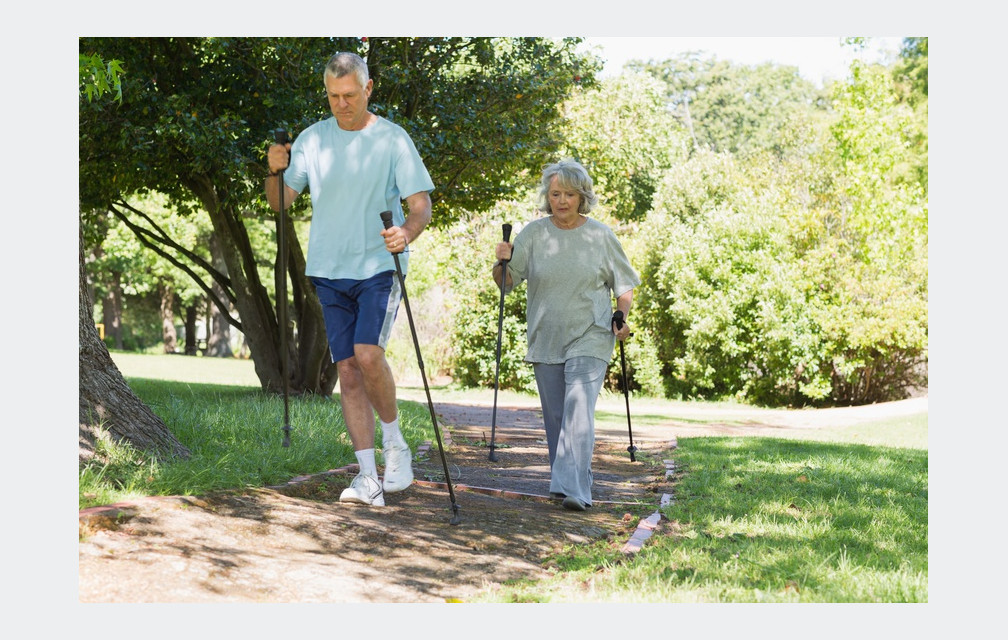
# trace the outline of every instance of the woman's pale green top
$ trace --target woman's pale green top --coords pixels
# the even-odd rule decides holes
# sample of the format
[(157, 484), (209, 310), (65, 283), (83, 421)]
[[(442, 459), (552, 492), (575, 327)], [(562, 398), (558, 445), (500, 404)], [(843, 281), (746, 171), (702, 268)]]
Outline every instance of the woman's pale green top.
[(609, 363), (616, 343), (611, 326), (614, 299), (640, 285), (640, 277), (633, 269), (615, 233), (607, 225), (588, 217), (585, 223), (573, 229), (558, 229), (548, 216), (529, 222), (516, 236), (508, 268), (512, 279), (512, 288), (527, 280), (527, 324), (528, 350), (525, 361), (556, 365), (576, 356), (593, 356)]

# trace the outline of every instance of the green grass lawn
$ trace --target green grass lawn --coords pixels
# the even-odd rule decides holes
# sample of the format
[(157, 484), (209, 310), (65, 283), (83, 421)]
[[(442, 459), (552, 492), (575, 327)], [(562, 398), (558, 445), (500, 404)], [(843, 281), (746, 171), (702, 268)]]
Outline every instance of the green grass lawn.
[(575, 546), (551, 562), (554, 577), (546, 581), (513, 585), (493, 599), (523, 602), (580, 602), (587, 601), (704, 603), (709, 602), (882, 602), (887, 603), (928, 602), (928, 460), (926, 450), (765, 438), (681, 438), (674, 458), (678, 471), (673, 504), (663, 509), (664, 527), (629, 563), (611, 545)]
[[(734, 437), (678, 438), (673, 504), (662, 509), (663, 527), (629, 560), (612, 542), (572, 546), (546, 562), (552, 576), (543, 581), (514, 583), (485, 597), (494, 602), (893, 603), (928, 602), (928, 480), (927, 414), (810, 432), (800, 438)], [(262, 394), (250, 361), (124, 354), (112, 354), (131, 386), (193, 454), (190, 460), (159, 464), (128, 448), (102, 444), (111, 462), (80, 469), (80, 507), (154, 494), (195, 494), (212, 489), (267, 485), (352, 462), (353, 453), (332, 398), (291, 399), (291, 420), (299, 446), (282, 449), (282, 398)], [(401, 400), (403, 433), (412, 446), (425, 439), (429, 416), (425, 402)], [(641, 417), (682, 412), (685, 404), (649, 399), (640, 401)], [(437, 390), (441, 400), (458, 400), (470, 392), (447, 388)], [(599, 421), (626, 422), (617, 408), (600, 411)], [(534, 404), (536, 398), (516, 395), (507, 400)]]
[[(217, 489), (256, 487), (280, 484), (302, 474), (316, 473), (357, 462), (336, 399), (316, 396), (289, 398), (292, 447), (283, 447), (283, 397), (262, 393), (250, 360), (113, 353), (113, 359), (134, 391), (166, 424), (171, 432), (192, 454), (189, 459), (160, 463), (130, 448), (99, 441), (98, 446), (108, 463), (86, 465), (79, 473), (79, 508), (101, 505), (151, 495), (194, 495)], [(425, 405), (403, 401), (399, 425), (405, 438), (414, 449), (425, 438), (430, 415)]]

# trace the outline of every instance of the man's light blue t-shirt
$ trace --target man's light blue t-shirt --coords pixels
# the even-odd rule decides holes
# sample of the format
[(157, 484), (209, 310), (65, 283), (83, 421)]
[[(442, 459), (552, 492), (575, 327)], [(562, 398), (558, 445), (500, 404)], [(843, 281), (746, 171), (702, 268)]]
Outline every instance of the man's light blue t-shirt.
[[(290, 164), (283, 175), (285, 183), (300, 194), (308, 186), (313, 208), (306, 263), (306, 275), (337, 279), (344, 278), (363, 280), (381, 272), (395, 269), (394, 258), (386, 249), (381, 233), (384, 227), (380, 214), (384, 211), (392, 211), (394, 225), (401, 226), (405, 220), (402, 204), (404, 198), (422, 191), (433, 191), (434, 185), (409, 135), (399, 126), (381, 117), (373, 124), (359, 131), (347, 131), (340, 128), (334, 116), (309, 126), (292, 143)], [(405, 276), (408, 263), (408, 252), (400, 255), (400, 263)]]

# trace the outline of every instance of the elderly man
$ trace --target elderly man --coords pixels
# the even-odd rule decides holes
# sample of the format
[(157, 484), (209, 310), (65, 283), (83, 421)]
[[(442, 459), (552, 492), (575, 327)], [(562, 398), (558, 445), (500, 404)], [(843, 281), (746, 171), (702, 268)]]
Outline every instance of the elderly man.
[[(321, 301), (332, 359), (337, 364), (342, 411), (361, 470), (339, 500), (384, 507), (384, 493), (405, 490), (413, 481), (411, 452), (399, 429), (395, 382), (384, 352), (402, 295), (395, 271), (393, 253), (400, 253), (404, 275), (408, 265), (407, 245), (418, 237), (432, 218), (430, 193), (435, 187), (409, 135), (399, 126), (367, 110), (373, 86), (365, 61), (355, 54), (343, 52), (332, 56), (325, 69), (323, 79), (332, 116), (307, 128), (292, 143), (271, 145), (268, 152), (269, 174), (264, 187), (271, 207), (279, 212), (279, 172), (283, 171), (284, 206), (289, 206), (307, 186), (313, 211), (305, 270)], [(385, 466), (383, 480), (379, 482), (375, 457), (375, 412), (381, 422)], [(379, 213), (393, 211), (393, 225), (385, 230)], [(406, 200), (408, 217), (404, 213), (401, 201)]]

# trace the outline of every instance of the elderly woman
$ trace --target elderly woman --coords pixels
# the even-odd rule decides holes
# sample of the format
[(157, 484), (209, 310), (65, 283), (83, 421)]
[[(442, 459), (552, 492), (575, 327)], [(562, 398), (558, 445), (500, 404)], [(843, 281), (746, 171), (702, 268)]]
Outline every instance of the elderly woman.
[(502, 242), (496, 245), (493, 278), (507, 292), (527, 280), (527, 361), (533, 364), (545, 424), (551, 472), (550, 493), (568, 509), (582, 511), (592, 505), (592, 479), (591, 464), (594, 446), (594, 411), (616, 340), (626, 340), (631, 330), (626, 322), (618, 330), (612, 322), (614, 300), (626, 319), (630, 313), (634, 288), (641, 283), (614, 232), (608, 226), (587, 216), (598, 203), (588, 171), (577, 162), (567, 159), (547, 166), (542, 173), (539, 195), (540, 209), (548, 215), (526, 224), (512, 243)]

